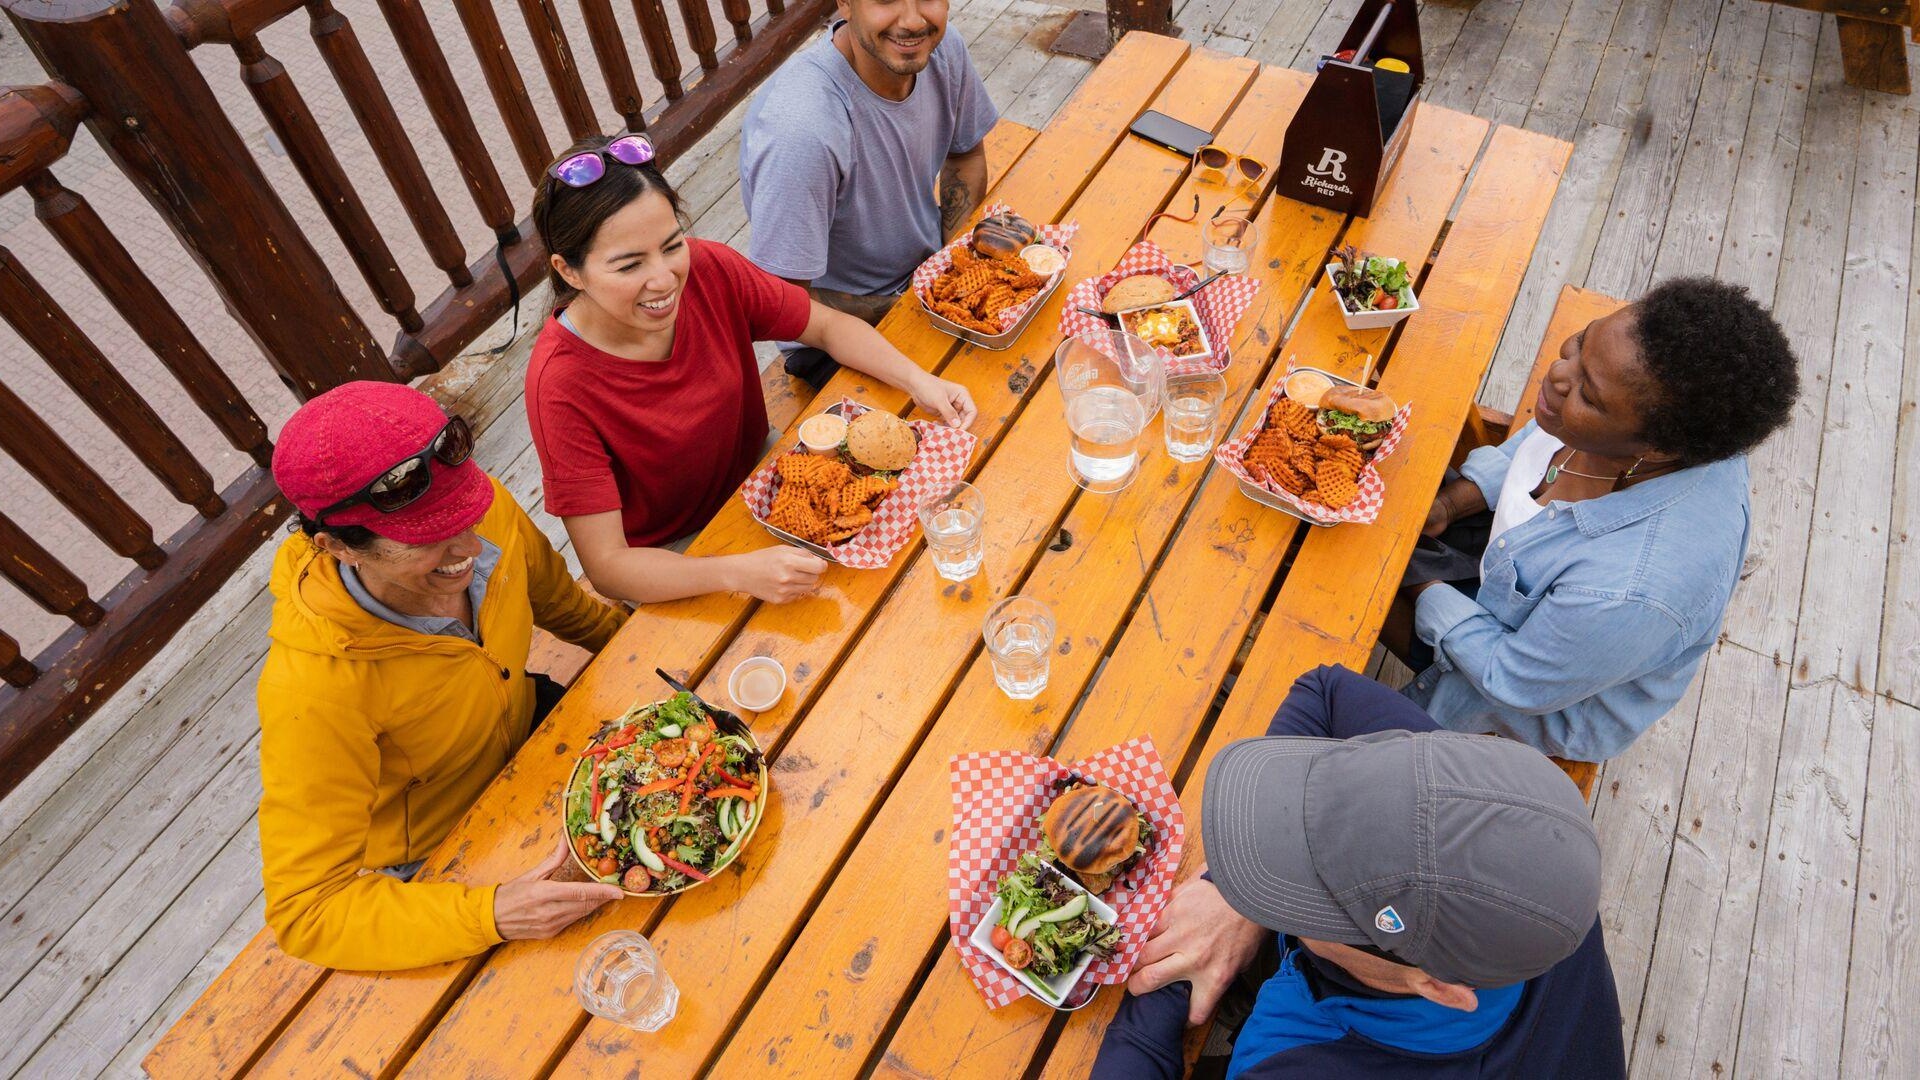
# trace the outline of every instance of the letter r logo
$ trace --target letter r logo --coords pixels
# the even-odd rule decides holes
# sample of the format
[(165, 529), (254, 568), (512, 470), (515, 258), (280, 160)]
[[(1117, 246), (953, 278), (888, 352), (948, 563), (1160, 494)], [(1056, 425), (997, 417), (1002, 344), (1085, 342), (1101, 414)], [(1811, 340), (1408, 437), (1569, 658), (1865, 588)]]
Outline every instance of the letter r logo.
[(1319, 164), (1308, 166), (1308, 172), (1316, 176), (1329, 177), (1336, 182), (1344, 182), (1346, 178), (1342, 167), (1348, 156), (1344, 151), (1329, 147), (1323, 149), (1323, 154)]

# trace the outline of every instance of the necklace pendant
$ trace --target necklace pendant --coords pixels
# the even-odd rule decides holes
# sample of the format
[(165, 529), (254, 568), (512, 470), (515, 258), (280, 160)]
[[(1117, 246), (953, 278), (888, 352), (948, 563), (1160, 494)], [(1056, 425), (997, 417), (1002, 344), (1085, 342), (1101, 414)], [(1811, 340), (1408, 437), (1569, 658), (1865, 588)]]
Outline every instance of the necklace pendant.
[(1545, 482), (1550, 485), (1556, 482), (1560, 469), (1558, 465), (1550, 465), (1547, 470), (1545, 476)]

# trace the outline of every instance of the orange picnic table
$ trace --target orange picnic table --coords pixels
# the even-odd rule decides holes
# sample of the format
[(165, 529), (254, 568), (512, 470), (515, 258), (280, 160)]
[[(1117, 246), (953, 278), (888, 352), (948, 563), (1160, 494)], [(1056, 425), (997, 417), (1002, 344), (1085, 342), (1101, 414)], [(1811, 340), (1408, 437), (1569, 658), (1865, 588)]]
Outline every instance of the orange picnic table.
[[(985, 570), (967, 585), (939, 580), (917, 538), (882, 570), (830, 569), (815, 596), (780, 606), (726, 594), (641, 608), (421, 871), (424, 880), (504, 881), (553, 849), (568, 763), (601, 720), (662, 694), (656, 665), (722, 702), (726, 673), (748, 655), (775, 656), (792, 676), (786, 698), (751, 721), (770, 758), (773, 798), (752, 846), (712, 884), (676, 898), (616, 902), (552, 940), (511, 942), (464, 961), (393, 974), (327, 971), (281, 955), (265, 932), (246, 948), (145, 1061), (153, 1076), (693, 1076), (1020, 1075), (1038, 1061), (1048, 1076), (1083, 1076), (1122, 991), (1109, 987), (1078, 1013), (1057, 1013), (1029, 998), (989, 1011), (947, 942), (948, 761), (965, 751), (1010, 748), (1069, 759), (1148, 735), (1179, 785), (1188, 825), (1184, 874), (1203, 861), (1198, 825), (1206, 763), (1228, 741), (1261, 733), (1296, 675), (1320, 663), (1364, 665), (1520, 286), (1570, 149), (1566, 143), (1440, 108), (1419, 107), (1404, 158), (1367, 219), (1350, 219), (1272, 195), (1257, 208), (1259, 296), (1234, 331), (1227, 411), (1237, 431), (1291, 358), (1357, 378), (1373, 355), (1380, 388), (1414, 408), (1402, 448), (1381, 464), (1388, 498), (1376, 524), (1312, 528), (1249, 500), (1223, 469), (1168, 460), (1155, 425), (1143, 435), (1140, 478), (1118, 495), (1083, 494), (1067, 475), (1068, 429), (1050, 371), (1063, 288), (1006, 352), (967, 346), (933, 328), (915, 303), (898, 304), (881, 328), (910, 358), (967, 386), (980, 408), (970, 477), (988, 499)], [(1202, 220), (1237, 194), (1190, 175), (1187, 160), (1125, 134), (1148, 107), (1218, 133), (1218, 142), (1271, 163), (1309, 76), (1137, 33), (1124, 39), (1005, 170), (990, 196), (1037, 221), (1078, 221), (1069, 280), (1100, 274), (1117, 262), (1156, 211), (1200, 204)], [(655, 943), (681, 993), (677, 1018), (646, 1035), (587, 1016), (573, 997), (573, 967), (588, 941), (612, 928), (638, 928)], [(1319, 280), (1330, 248), (1347, 243), (1426, 265), (1418, 313), (1394, 331), (1348, 332)], [(1049, 688), (1035, 701), (1011, 701), (996, 689), (979, 634), (985, 608), (1013, 592), (1049, 602), (1059, 626)], [(735, 499), (693, 543), (694, 555), (761, 548), (770, 538)], [(904, 414), (912, 404), (895, 390), (842, 371), (818, 400), (852, 399)], [(1198, 225), (1161, 219), (1147, 234), (1179, 261), (1199, 261)]]

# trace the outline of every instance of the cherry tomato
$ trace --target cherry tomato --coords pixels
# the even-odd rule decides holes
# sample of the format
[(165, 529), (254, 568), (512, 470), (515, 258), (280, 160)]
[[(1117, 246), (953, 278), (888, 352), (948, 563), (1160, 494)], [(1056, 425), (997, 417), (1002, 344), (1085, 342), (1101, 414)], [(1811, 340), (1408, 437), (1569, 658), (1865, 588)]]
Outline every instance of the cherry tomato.
[(685, 734), (685, 738), (692, 743), (701, 744), (709, 741), (713, 738), (715, 733), (712, 727), (703, 723), (698, 723), (687, 727)]
[(1010, 938), (1006, 946), (1002, 948), (1002, 954), (1008, 965), (1016, 970), (1024, 970), (1033, 963), (1033, 950), (1027, 942), (1018, 938)]
[(618, 872), (619, 866), (618, 861), (610, 855), (602, 857), (598, 860), (596, 868), (599, 875), (604, 876), (611, 875)]
[(647, 891), (652, 883), (652, 878), (646, 867), (639, 865), (635, 865), (627, 870), (622, 876), (621, 885), (626, 891), (638, 893)]
[(582, 861), (588, 861), (592, 859), (593, 840), (585, 835), (580, 835), (573, 838), (573, 848), (575, 852)]
[(990, 941), (994, 948), (1005, 954), (1009, 942), (1015, 940), (1004, 925), (995, 925), (990, 932)]
[(1397, 308), (1399, 304), (1399, 300), (1397, 296), (1390, 294), (1385, 294), (1383, 299), (1379, 301), (1376, 306), (1378, 310), (1392, 310)]
[(662, 766), (668, 768), (675, 768), (685, 763), (688, 756), (688, 743), (683, 739), (667, 739), (653, 745), (652, 749), (655, 760)]

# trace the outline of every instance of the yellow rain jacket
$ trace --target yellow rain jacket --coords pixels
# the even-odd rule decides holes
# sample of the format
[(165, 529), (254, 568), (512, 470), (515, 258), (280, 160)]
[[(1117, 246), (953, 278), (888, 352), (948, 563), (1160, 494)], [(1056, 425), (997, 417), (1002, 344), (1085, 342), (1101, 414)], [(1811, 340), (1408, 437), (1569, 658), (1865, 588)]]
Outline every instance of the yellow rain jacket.
[(570, 576), (565, 562), (497, 480), (494, 502), (475, 531), (501, 550), (476, 618), (482, 644), (405, 629), (363, 610), (347, 592), (335, 560), (298, 533), (283, 541), (272, 571), (271, 643), (258, 687), (263, 793), (259, 814), (268, 922), (285, 953), (328, 967), (365, 970), (410, 968), (472, 955), (502, 940), (494, 926), (494, 885), (402, 881), (371, 870), (427, 858), (529, 735), (535, 692), (525, 670), (534, 624), (568, 641), (598, 652), (623, 622), (625, 614), (585, 593)]

